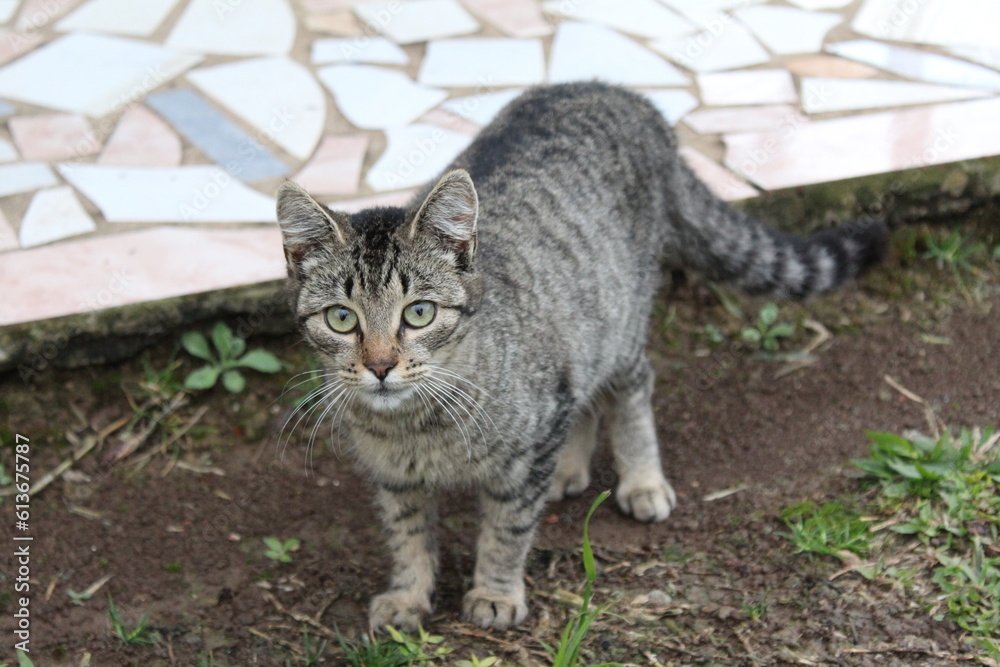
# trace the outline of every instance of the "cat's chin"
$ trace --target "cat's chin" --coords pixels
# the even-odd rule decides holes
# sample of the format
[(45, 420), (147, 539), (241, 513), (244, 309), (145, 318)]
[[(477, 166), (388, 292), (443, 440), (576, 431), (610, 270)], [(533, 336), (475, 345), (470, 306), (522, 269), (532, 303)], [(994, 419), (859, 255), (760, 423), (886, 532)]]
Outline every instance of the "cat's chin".
[(388, 391), (377, 391), (369, 393), (364, 393), (360, 395), (369, 408), (378, 412), (387, 413), (393, 412), (399, 409), (405, 404), (412, 393), (411, 389), (405, 388)]

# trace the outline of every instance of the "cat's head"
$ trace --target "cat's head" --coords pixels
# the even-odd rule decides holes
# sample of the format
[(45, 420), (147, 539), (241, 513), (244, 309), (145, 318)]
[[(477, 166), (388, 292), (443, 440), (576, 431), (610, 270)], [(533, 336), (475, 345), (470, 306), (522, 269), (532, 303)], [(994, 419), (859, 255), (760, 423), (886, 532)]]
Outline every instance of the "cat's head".
[(354, 398), (379, 411), (391, 410), (418, 397), (421, 382), (434, 382), (426, 376), (447, 356), (449, 348), (463, 337), (482, 294), (475, 260), (478, 199), (469, 174), (459, 169), (445, 175), (420, 205), (411, 210), (400, 208), (373, 208), (351, 215), (327, 210), (297, 186), (287, 182), (279, 191), (277, 209), (287, 263), (292, 306), (305, 336), (333, 374), (333, 380), (352, 390)]

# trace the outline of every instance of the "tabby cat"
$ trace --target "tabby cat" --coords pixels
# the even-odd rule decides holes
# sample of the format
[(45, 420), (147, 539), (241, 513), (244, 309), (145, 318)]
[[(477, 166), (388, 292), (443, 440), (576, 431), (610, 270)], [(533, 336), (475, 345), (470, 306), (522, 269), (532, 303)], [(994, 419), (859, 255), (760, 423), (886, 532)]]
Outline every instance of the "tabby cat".
[(506, 107), (436, 182), (417, 194), (409, 208), (379, 207), (348, 214), (327, 210), (291, 182), (282, 186), (278, 200), (292, 305), (304, 335), (325, 363), (326, 400), (348, 432), (356, 460), (371, 477), (393, 559), (390, 588), (370, 601), (370, 627), (415, 628), (432, 610), (438, 563), (435, 535), (438, 491), (474, 485), (482, 507), (473, 586), (464, 597), (463, 617), (480, 627), (503, 630), (527, 617), (523, 569), (545, 501), (580, 494), (587, 488), (599, 417), (606, 422), (618, 479), (615, 499), (623, 512), (641, 521), (664, 521), (675, 504), (675, 494), (662, 472), (651, 404), (653, 377), (644, 350), (651, 309), (663, 266), (693, 269), (712, 280), (731, 282), (747, 291), (797, 298), (832, 289), (881, 259), (886, 228), (856, 223), (801, 238), (770, 229), (714, 197), (678, 156), (676, 137), (657, 111), (643, 96), (600, 83), (576, 83), (531, 89)]

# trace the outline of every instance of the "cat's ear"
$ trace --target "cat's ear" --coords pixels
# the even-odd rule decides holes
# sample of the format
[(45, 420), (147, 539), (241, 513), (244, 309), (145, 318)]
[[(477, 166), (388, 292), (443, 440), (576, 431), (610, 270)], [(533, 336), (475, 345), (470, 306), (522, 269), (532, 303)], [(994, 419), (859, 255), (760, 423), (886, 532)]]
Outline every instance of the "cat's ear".
[(409, 231), (410, 239), (421, 233), (431, 233), (457, 255), (460, 266), (470, 267), (475, 253), (477, 232), (476, 228), (478, 213), (478, 197), (470, 176), (465, 170), (459, 169), (450, 172), (443, 176), (427, 197), (412, 221)]
[(329, 211), (315, 200), (297, 185), (291, 182), (286, 182), (279, 189), (277, 200), (277, 218), (282, 231), (285, 254), (290, 267), (299, 263), (303, 258), (322, 244), (331, 242), (335, 245), (346, 245), (348, 237), (351, 232), (349, 222), (344, 215)]

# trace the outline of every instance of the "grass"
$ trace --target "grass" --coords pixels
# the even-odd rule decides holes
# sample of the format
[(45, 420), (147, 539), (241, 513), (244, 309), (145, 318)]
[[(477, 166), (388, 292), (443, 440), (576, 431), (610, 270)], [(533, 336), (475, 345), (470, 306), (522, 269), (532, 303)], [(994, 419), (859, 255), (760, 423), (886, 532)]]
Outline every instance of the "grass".
[[(420, 627), (416, 636), (398, 630), (388, 626), (389, 638), (367, 638), (357, 643), (351, 643), (338, 634), (338, 638), (346, 664), (352, 667), (408, 667), (440, 660), (451, 653), (451, 649), (442, 645), (444, 641), (444, 636), (430, 634)], [(481, 662), (478, 664), (494, 664)]]
[(108, 613), (110, 623), (115, 634), (123, 644), (140, 645), (154, 645), (160, 641), (160, 635), (148, 627), (150, 612), (145, 612), (135, 626), (131, 628), (123, 622), (119, 611), (115, 605), (113, 599), (109, 593), (108, 598), (109, 608)]
[[(840, 503), (830, 502), (820, 507), (804, 503), (786, 510), (783, 517), (792, 531), (790, 538), (799, 550), (836, 555), (851, 561), (847, 554), (872, 558), (866, 563), (856, 562), (858, 572), (912, 592), (936, 620), (949, 620), (967, 633), (973, 643), (995, 661), (1000, 653), (1000, 547), (1000, 434), (988, 428), (945, 432), (935, 438), (917, 434), (867, 433), (872, 442), (869, 458), (854, 461), (854, 465), (866, 473), (869, 488), (864, 518)], [(915, 539), (922, 549), (913, 548)]]

